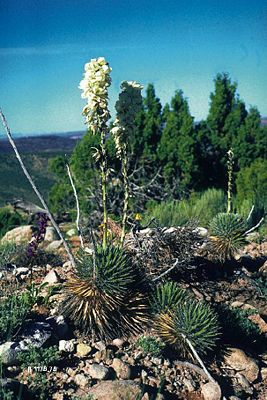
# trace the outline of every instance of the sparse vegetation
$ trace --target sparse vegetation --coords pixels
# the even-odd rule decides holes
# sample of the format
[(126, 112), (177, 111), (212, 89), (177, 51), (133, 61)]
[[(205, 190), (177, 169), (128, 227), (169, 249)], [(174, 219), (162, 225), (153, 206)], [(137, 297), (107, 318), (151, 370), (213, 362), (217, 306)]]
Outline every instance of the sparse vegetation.
[(165, 346), (163, 342), (156, 338), (151, 336), (142, 336), (136, 341), (136, 346), (140, 348), (145, 354), (149, 354), (155, 357), (157, 357), (161, 355), (163, 350)]
[(199, 354), (205, 354), (214, 348), (219, 336), (219, 327), (216, 314), (209, 305), (202, 302), (198, 302), (188, 298), (186, 301), (181, 302), (171, 311), (166, 311), (159, 314), (155, 322), (155, 329), (164, 342), (174, 347), (183, 354), (193, 353), (190, 344), (194, 347)]

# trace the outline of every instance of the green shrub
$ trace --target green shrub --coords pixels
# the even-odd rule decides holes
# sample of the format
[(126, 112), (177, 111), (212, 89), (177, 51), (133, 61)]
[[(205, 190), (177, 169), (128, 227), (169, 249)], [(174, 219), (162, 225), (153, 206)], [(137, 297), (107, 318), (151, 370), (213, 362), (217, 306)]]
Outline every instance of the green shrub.
[(217, 307), (217, 311), (219, 318), (220, 325), (222, 326), (222, 338), (223, 342), (236, 346), (237, 345), (248, 345), (253, 347), (255, 346), (260, 348), (264, 342), (266, 345), (266, 340), (263, 336), (258, 326), (249, 319), (247, 317), (250, 315), (255, 314), (255, 310), (245, 310), (238, 308), (231, 308), (225, 305), (220, 305)]
[(266, 214), (267, 208), (267, 160), (260, 159), (256, 159), (249, 167), (244, 168), (240, 170), (237, 176), (236, 182), (237, 196), (237, 202), (240, 206), (245, 199), (249, 199), (253, 204), (257, 203), (259, 207), (263, 208)]
[(155, 329), (161, 339), (168, 344), (174, 347), (179, 351), (185, 354), (187, 353), (191, 353), (189, 342), (199, 354), (205, 354), (214, 348), (219, 336), (219, 327), (216, 313), (212, 310), (208, 304), (191, 299), (187, 299), (186, 301), (180, 302), (174, 310), (160, 313), (154, 322)]
[(4, 236), (6, 232), (16, 227), (21, 225), (24, 221), (24, 219), (19, 213), (12, 210), (8, 207), (2, 207), (4, 208), (0, 208), (0, 238)]
[(161, 226), (180, 226), (184, 225), (189, 221), (193, 219), (198, 220), (199, 224), (203, 226), (207, 226), (212, 218), (218, 213), (225, 210), (226, 200), (225, 194), (222, 190), (214, 189), (209, 189), (202, 193), (194, 193), (187, 199), (176, 201), (169, 201), (158, 203), (152, 203), (151, 202), (145, 215), (145, 222), (148, 222), (153, 216)]
[(218, 213), (212, 220), (210, 224), (211, 242), (211, 249), (219, 259), (223, 262), (227, 259), (231, 259), (235, 254), (239, 248), (243, 246), (246, 242), (245, 233), (248, 227), (246, 221), (242, 217), (237, 214), (231, 213)]
[(4, 342), (13, 338), (18, 333), (30, 310), (31, 306), (28, 296), (24, 293), (14, 294), (10, 294), (6, 297), (1, 297), (0, 308), (0, 342)]
[(163, 311), (167, 311), (176, 307), (181, 301), (185, 301), (189, 296), (185, 290), (179, 287), (177, 283), (170, 281), (172, 282), (167, 282), (160, 285), (155, 288), (150, 297), (150, 303), (151, 309), (153, 314), (157, 314)]
[(165, 346), (163, 343), (156, 338), (151, 336), (142, 336), (137, 340), (136, 345), (137, 347), (141, 348), (144, 353), (146, 354), (150, 354), (150, 355), (155, 357), (159, 356), (162, 352)]
[(18, 245), (13, 242), (3, 242), (5, 243), (0, 243), (0, 270), (4, 268), (7, 264), (14, 263), (16, 263), (17, 260), (21, 255), (23, 253), (24, 247), (23, 245)]
[(30, 347), (29, 349), (18, 354), (18, 360), (22, 369), (26, 369), (29, 367), (33, 368), (38, 367), (55, 366), (59, 362), (60, 358), (60, 353), (57, 346), (53, 346), (46, 348), (40, 348)]
[(141, 292), (142, 283), (139, 279), (137, 272), (129, 256), (123, 249), (109, 245), (105, 249), (101, 246), (97, 246), (95, 250), (95, 258), (84, 252), (77, 261), (77, 274), (74, 278), (69, 280), (65, 285), (66, 295), (61, 307), (62, 313), (72, 321), (86, 333), (93, 332), (100, 338), (113, 338), (131, 332), (140, 332), (148, 319), (148, 308), (146, 295)]

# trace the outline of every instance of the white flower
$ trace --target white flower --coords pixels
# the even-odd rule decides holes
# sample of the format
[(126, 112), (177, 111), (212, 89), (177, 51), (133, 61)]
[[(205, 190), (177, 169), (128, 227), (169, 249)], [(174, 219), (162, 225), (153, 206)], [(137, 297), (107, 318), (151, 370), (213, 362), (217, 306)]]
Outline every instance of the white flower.
[(108, 88), (111, 83), (110, 73), (112, 69), (106, 61), (104, 57), (99, 57), (98, 59), (93, 59), (88, 63), (86, 63), (84, 68), (85, 70), (84, 77), (79, 84), (79, 88), (83, 91), (80, 97), (87, 99), (87, 105), (83, 109), (83, 113), (86, 118), (86, 122), (91, 129), (93, 133), (96, 133), (97, 129), (106, 127), (107, 122), (110, 118), (110, 114), (108, 108)]

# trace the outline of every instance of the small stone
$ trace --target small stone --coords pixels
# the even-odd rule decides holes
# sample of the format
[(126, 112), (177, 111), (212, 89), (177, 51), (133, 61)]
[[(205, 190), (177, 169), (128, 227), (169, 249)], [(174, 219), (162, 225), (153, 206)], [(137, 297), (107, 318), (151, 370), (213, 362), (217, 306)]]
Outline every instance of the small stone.
[(1, 243), (8, 242), (13, 242), (17, 244), (28, 242), (31, 240), (33, 231), (31, 225), (24, 225), (26, 226), (21, 226), (13, 229), (7, 232), (4, 236), (1, 241)]
[(106, 346), (104, 342), (100, 341), (99, 341), (95, 343), (94, 346), (95, 348), (101, 351), (105, 350), (106, 348)]
[(84, 343), (79, 343), (77, 346), (77, 348), (76, 353), (78, 357), (82, 358), (87, 356), (92, 350), (91, 346), (88, 345)]
[(208, 235), (208, 230), (206, 228), (202, 227), (198, 227), (192, 231), (194, 232), (192, 233), (196, 233), (198, 236), (203, 237), (207, 237)]
[(239, 308), (243, 306), (245, 304), (243, 302), (239, 301), (233, 301), (235, 302), (231, 303), (231, 307), (234, 308)]
[(17, 363), (17, 357), (18, 351), (17, 353), (16, 347), (17, 343), (15, 342), (6, 342), (0, 345), (0, 354), (1, 362), (5, 365), (12, 365)]
[(66, 232), (67, 237), (68, 236), (71, 237), (76, 235), (76, 229), (74, 228), (70, 229)]
[(178, 231), (179, 230), (175, 227), (171, 227), (169, 228), (165, 230), (164, 229), (164, 234), (171, 234)]
[(201, 393), (204, 399), (205, 400), (220, 400), (221, 398), (221, 391), (220, 387), (217, 383), (213, 382), (209, 382), (205, 384), (204, 384), (201, 389)]
[(246, 377), (242, 374), (240, 373), (236, 373), (236, 377), (239, 383), (245, 392), (249, 394), (253, 394), (253, 389), (250, 384)]
[(157, 357), (152, 357), (151, 362), (156, 365), (161, 365), (162, 363), (162, 359)]
[(75, 346), (74, 347), (74, 342), (72, 340), (66, 341), (68, 340), (60, 340), (59, 343), (59, 351), (63, 351), (69, 353), (70, 353), (74, 352)]
[(60, 245), (61, 247), (63, 243), (62, 240), (56, 240), (52, 242), (46, 247), (46, 249), (48, 252), (52, 252), (60, 248)]
[(144, 369), (143, 371), (142, 369), (141, 374), (142, 379), (146, 378), (148, 374)]
[(225, 363), (230, 366), (237, 371), (238, 371), (244, 375), (250, 383), (254, 382), (257, 378), (259, 373), (259, 368), (255, 360), (249, 357), (245, 354), (245, 352), (240, 349), (236, 348), (228, 348), (227, 353), (224, 358)]
[(60, 279), (57, 273), (53, 268), (45, 277), (42, 282), (43, 283), (47, 283), (49, 286), (52, 285), (56, 284), (60, 282)]
[(27, 276), (27, 275), (29, 272), (29, 268), (25, 267), (18, 267), (20, 268), (15, 268), (13, 272), (13, 273), (16, 277), (23, 276), (21, 275)]
[(94, 399), (103, 400), (135, 400), (141, 397), (142, 390), (139, 385), (135, 382), (128, 380), (124, 380), (120, 381), (107, 381), (101, 382), (93, 386), (93, 388), (89, 390), (88, 394), (92, 395)]
[(78, 374), (76, 375), (75, 375), (74, 379), (75, 383), (79, 386), (84, 387), (88, 384), (88, 380), (84, 374)]
[(108, 368), (105, 367), (105, 366), (94, 363), (95, 364), (90, 365), (88, 369), (88, 372), (92, 379), (103, 380), (107, 379), (109, 372)]
[(263, 320), (265, 319), (261, 318), (259, 314), (256, 314), (248, 316), (249, 321), (250, 320), (257, 325), (260, 330), (263, 334), (266, 334), (267, 332), (267, 323)]
[(123, 339), (117, 338), (113, 340), (112, 343), (113, 345), (119, 348), (121, 348), (125, 346), (125, 341)]
[(266, 369), (265, 367), (261, 369), (261, 376), (263, 381), (265, 382), (266, 381), (267, 383), (267, 367)]
[(141, 399), (142, 400), (149, 400), (149, 396), (148, 393), (145, 393)]
[(44, 241), (48, 242), (52, 242), (59, 239), (58, 235), (55, 230), (54, 227), (47, 227), (46, 229), (45, 238), (44, 236)]
[(113, 361), (112, 366), (116, 373), (118, 378), (124, 379), (126, 380), (130, 379), (131, 375), (131, 369), (129, 365), (128, 365), (118, 358), (114, 358)]

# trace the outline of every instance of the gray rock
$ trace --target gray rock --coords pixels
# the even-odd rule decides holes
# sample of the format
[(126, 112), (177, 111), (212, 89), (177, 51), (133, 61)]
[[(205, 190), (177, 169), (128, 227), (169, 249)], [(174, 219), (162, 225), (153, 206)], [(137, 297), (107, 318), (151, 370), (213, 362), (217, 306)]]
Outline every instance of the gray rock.
[(113, 340), (112, 343), (113, 345), (119, 348), (121, 348), (125, 346), (125, 340), (118, 338), (117, 338)]
[(33, 233), (31, 225), (24, 225), (26, 226), (21, 226), (13, 229), (7, 232), (4, 236), (1, 241), (1, 243), (7, 242), (14, 242), (17, 244), (26, 243), (24, 242), (29, 242), (32, 237), (32, 233)]
[(87, 344), (83, 343), (79, 343), (77, 346), (76, 352), (77, 356), (83, 358), (81, 357), (86, 357), (91, 351), (92, 350), (91, 346), (90, 346)]
[(99, 341), (95, 343), (94, 346), (95, 348), (101, 351), (105, 350), (106, 348), (106, 346), (104, 342), (100, 341)]
[(74, 228), (70, 229), (66, 232), (67, 237), (68, 236), (71, 237), (76, 235), (77, 233), (76, 229)]
[(236, 377), (238, 381), (238, 382), (246, 393), (251, 394), (253, 394), (253, 389), (250, 384), (246, 377), (242, 374), (240, 373), (236, 373)]
[(201, 393), (204, 399), (205, 400), (220, 400), (221, 398), (221, 391), (220, 387), (217, 383), (211, 382), (207, 382), (209, 383), (204, 384), (201, 389)]
[(248, 356), (247, 356), (243, 350), (236, 348), (229, 348), (224, 358), (225, 363), (230, 366), (237, 371), (244, 375), (247, 380), (251, 383), (255, 381), (258, 377), (259, 373), (259, 368), (256, 361)]
[(27, 275), (29, 272), (29, 268), (25, 267), (18, 267), (20, 268), (15, 268), (13, 271), (13, 276), (14, 274), (17, 278), (18, 277), (22, 275)]
[(142, 390), (139, 385), (135, 382), (128, 380), (122, 381), (109, 381), (101, 382), (93, 386), (93, 388), (89, 390), (88, 394), (92, 394), (94, 399), (101, 400), (123, 400), (121, 399), (135, 400), (142, 396)]
[(22, 339), (19, 343), (19, 348), (20, 346), (21, 350), (26, 350), (30, 347), (34, 347), (38, 348), (42, 347), (45, 342), (52, 336), (52, 329), (50, 325), (50, 324), (43, 322), (35, 322), (27, 325), (20, 334)]
[(203, 237), (204, 237), (204, 238), (208, 236), (208, 230), (206, 228), (202, 227), (198, 227), (192, 231), (194, 232), (192, 233), (196, 233), (198, 236)]
[(4, 365), (15, 365), (17, 362), (17, 356), (19, 351), (17, 342), (5, 342), (4, 344), (0, 345), (0, 355), (1, 361), (3, 364)]
[(97, 364), (93, 363), (95, 364), (90, 365), (88, 369), (88, 372), (92, 379), (103, 380), (107, 379), (109, 372), (108, 368), (105, 367), (105, 366)]
[(46, 248), (46, 249), (48, 252), (52, 252), (60, 248), (60, 247), (63, 243), (62, 240), (58, 240), (51, 242)]
[(47, 283), (49, 286), (52, 285), (59, 283), (60, 281), (59, 275), (57, 273), (53, 268), (52, 270), (48, 272), (48, 273), (43, 280), (42, 283)]
[(72, 340), (66, 341), (68, 340), (60, 340), (59, 343), (59, 351), (63, 351), (69, 353), (73, 353), (75, 349), (74, 341)]
[(48, 242), (52, 242), (58, 240), (59, 238), (59, 237), (57, 233), (54, 228), (55, 227), (47, 227), (46, 230), (44, 241)]
[(127, 380), (131, 378), (131, 369), (129, 365), (128, 365), (120, 359), (118, 358), (114, 358), (112, 363), (112, 367), (115, 371), (118, 378), (119, 378)]
[(85, 387), (88, 383), (88, 379), (85, 375), (80, 373), (81, 374), (78, 374), (74, 376), (74, 380), (77, 385), (81, 387)]

